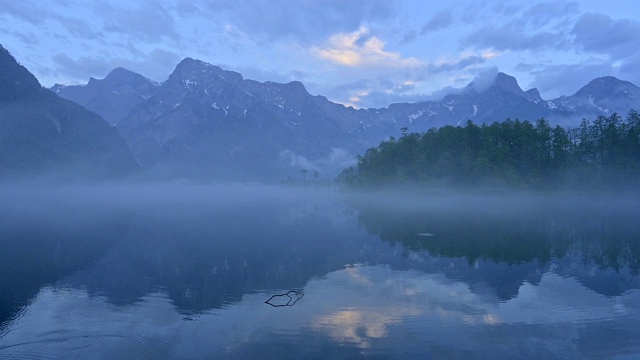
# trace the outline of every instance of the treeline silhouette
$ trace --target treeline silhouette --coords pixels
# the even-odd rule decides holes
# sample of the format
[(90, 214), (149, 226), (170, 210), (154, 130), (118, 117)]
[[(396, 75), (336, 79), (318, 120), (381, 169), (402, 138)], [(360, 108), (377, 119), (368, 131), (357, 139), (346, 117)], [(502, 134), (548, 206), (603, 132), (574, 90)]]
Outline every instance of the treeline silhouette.
[(515, 120), (478, 125), (469, 120), (462, 126), (448, 126), (431, 129), (425, 133), (409, 133), (407, 128), (400, 129), (403, 134), (398, 140), (392, 137), (378, 146), (367, 150), (363, 156), (359, 156), (357, 165), (346, 169), (339, 175), (338, 180), (351, 187), (372, 187), (400, 184), (473, 186), (477, 185), (494, 186), (515, 186), (535, 188), (565, 187), (578, 188), (608, 187), (637, 188), (639, 184), (640, 166), (640, 114), (632, 109), (625, 119), (615, 113), (609, 116), (599, 116), (593, 121), (583, 119), (577, 128), (566, 129), (558, 125), (553, 128), (544, 117), (534, 122)]

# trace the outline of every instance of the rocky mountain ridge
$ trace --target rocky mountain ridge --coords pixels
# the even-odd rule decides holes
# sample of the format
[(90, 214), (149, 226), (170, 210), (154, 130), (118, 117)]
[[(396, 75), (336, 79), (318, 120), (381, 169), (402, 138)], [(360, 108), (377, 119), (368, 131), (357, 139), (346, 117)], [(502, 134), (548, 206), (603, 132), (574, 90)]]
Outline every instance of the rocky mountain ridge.
[[(168, 80), (160, 84), (123, 69), (116, 69), (103, 80), (91, 79), (86, 86), (53, 87), (58, 95), (81, 103), (109, 119), (126, 139), (137, 160), (145, 167), (165, 167), (167, 172), (198, 173), (205, 177), (227, 172), (231, 178), (241, 173), (279, 177), (305, 168), (326, 172), (336, 171), (354, 159), (355, 155), (391, 136), (399, 136), (402, 128), (418, 132), (445, 125), (459, 125), (469, 120), (479, 123), (502, 121), (508, 118), (534, 121), (544, 116), (549, 122), (575, 127), (583, 117), (590, 119), (615, 112), (626, 114), (631, 108), (640, 109), (640, 88), (628, 82), (609, 77), (595, 79), (573, 95), (550, 100), (542, 99), (537, 89), (522, 90), (514, 77), (499, 72), (490, 86), (480, 86), (472, 81), (468, 86), (437, 101), (393, 104), (381, 109), (358, 109), (331, 102), (326, 97), (310, 95), (302, 83), (296, 81), (285, 84), (244, 79), (242, 75), (195, 59), (186, 58), (178, 64)], [(126, 91), (128, 96), (115, 96)]]

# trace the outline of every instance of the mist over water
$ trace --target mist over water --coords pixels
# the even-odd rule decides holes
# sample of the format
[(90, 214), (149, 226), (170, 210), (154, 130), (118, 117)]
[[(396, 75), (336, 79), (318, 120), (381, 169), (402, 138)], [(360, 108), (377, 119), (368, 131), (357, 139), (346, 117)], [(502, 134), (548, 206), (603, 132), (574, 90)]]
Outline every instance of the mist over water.
[[(283, 354), (306, 358), (607, 358), (640, 355), (640, 225), (635, 221), (640, 209), (638, 197), (623, 194), (465, 193), (442, 190), (418, 193), (406, 192), (367, 194), (344, 193), (332, 188), (266, 186), (241, 184), (201, 185), (179, 182), (171, 183), (121, 183), (60, 186), (7, 185), (0, 188), (0, 358), (281, 358)], [(294, 306), (274, 308), (264, 303), (268, 298), (292, 290), (305, 294)]]

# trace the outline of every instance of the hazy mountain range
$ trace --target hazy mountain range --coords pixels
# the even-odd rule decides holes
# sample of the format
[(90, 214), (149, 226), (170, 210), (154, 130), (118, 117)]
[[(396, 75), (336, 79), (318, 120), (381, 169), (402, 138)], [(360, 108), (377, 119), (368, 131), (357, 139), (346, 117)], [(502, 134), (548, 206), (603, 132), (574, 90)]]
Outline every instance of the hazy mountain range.
[(122, 137), (98, 115), (73, 102), (59, 97), (39, 84), (38, 80), (25, 68), (17, 63), (7, 50), (0, 45), (0, 180), (5, 180), (17, 175), (22, 176), (37, 175), (45, 172), (54, 173), (66, 178), (82, 174), (83, 177), (98, 178), (123, 175), (136, 170), (138, 166)]
[(573, 95), (550, 100), (542, 99), (537, 89), (522, 90), (514, 77), (499, 72), (489, 84), (470, 83), (467, 87), (436, 101), (394, 104), (382, 109), (356, 109), (332, 102), (322, 96), (311, 96), (300, 81), (284, 84), (244, 79), (241, 74), (225, 70), (198, 60), (187, 58), (180, 62), (167, 81), (159, 84), (122, 68), (115, 69), (103, 80), (91, 79), (85, 86), (68, 86), (56, 85), (51, 89), (60, 96), (74, 101), (101, 115), (117, 128), (126, 139), (133, 153), (143, 166), (151, 167), (167, 165), (172, 173), (177, 165), (186, 173), (200, 173), (205, 176), (215, 173), (236, 177), (241, 174), (281, 177), (292, 174), (304, 167), (327, 173), (338, 171), (354, 159), (354, 155), (390, 136), (400, 136), (400, 128), (407, 127), (411, 131), (425, 131), (432, 127), (461, 124), (470, 119), (477, 123), (502, 121), (508, 118), (534, 121), (541, 117), (565, 126), (577, 125), (582, 118), (592, 119), (599, 115), (607, 115), (617, 112), (624, 115), (632, 108), (640, 108), (640, 88), (628, 82), (611, 77), (596, 78)]
[[(625, 114), (632, 108), (640, 110), (640, 88), (628, 82), (611, 77), (596, 78), (573, 95), (545, 101), (536, 89), (522, 91), (514, 77), (498, 72), (490, 82), (475, 82), (436, 101), (394, 104), (381, 109), (356, 109), (329, 101), (326, 97), (310, 95), (302, 83), (294, 81), (286, 84), (248, 80), (241, 75), (198, 60), (187, 58), (180, 62), (166, 81), (160, 84), (123, 68), (117, 68), (101, 80), (91, 78), (86, 85), (72, 86), (55, 85), (51, 90), (60, 97), (73, 101), (103, 117), (106, 122), (90, 112), (57, 98), (51, 92), (41, 88), (36, 79), (4, 50), (0, 72), (3, 83), (0, 95), (3, 128), (10, 125), (9, 118), (19, 119), (21, 135), (14, 129), (1, 131), (0, 135), (18, 144), (3, 141), (3, 166), (31, 163), (24, 155), (35, 151), (53, 156), (56, 152), (36, 150), (65, 133), (58, 124), (86, 119), (87, 131), (74, 131), (75, 136), (90, 145), (88, 150), (101, 153), (105, 160), (89, 162), (98, 164), (117, 159), (109, 151), (125, 154), (126, 150), (115, 144), (123, 141), (116, 133), (116, 128), (140, 166), (153, 176), (168, 177), (200, 177), (205, 179), (274, 180), (300, 176), (300, 170), (318, 171), (324, 178), (331, 178), (342, 169), (355, 161), (355, 156), (390, 136), (399, 136), (401, 127), (418, 132), (445, 125), (457, 125), (469, 120), (479, 123), (502, 121), (508, 118), (534, 121), (541, 117), (565, 126), (575, 126), (582, 118), (593, 119), (598, 115)], [(82, 147), (65, 138), (57, 142), (70, 156), (84, 154)], [(75, 114), (66, 116), (52, 104), (64, 104)], [(53, 162), (42, 155), (34, 157), (35, 162)], [(133, 161), (123, 160), (123, 168), (132, 167)], [(105, 134), (98, 142), (95, 127)], [(99, 148), (108, 142), (111, 149)], [(40, 135), (43, 140), (28, 140)]]

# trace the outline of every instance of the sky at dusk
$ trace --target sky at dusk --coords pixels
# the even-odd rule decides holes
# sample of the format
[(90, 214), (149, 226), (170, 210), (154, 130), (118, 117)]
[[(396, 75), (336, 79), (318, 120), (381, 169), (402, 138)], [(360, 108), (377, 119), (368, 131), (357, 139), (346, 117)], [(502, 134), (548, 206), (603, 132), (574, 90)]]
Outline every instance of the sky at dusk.
[(524, 90), (537, 87), (545, 100), (572, 94), (595, 77), (612, 75), (640, 86), (640, 0), (548, 1), (482, 1), (300, 0), (217, 0), (201, 1), (127, 0), (101, 1), (69, 0), (36, 1), (26, 0), (0, 0), (0, 43), (38, 78), (43, 86), (83, 84), (91, 77), (102, 79), (115, 67), (124, 67), (159, 82), (164, 81), (183, 58), (190, 57), (241, 73), (245, 78), (261, 81), (289, 82), (295, 80), (303, 82), (310, 94), (327, 96), (330, 100), (357, 107), (385, 107), (392, 103), (435, 99), (476, 79), (482, 81), (499, 71), (515, 76)]

